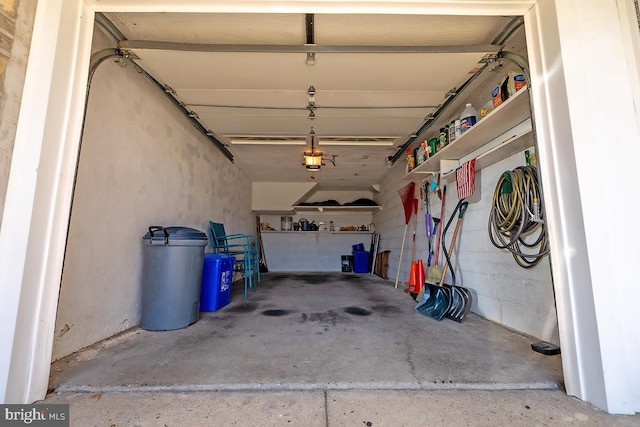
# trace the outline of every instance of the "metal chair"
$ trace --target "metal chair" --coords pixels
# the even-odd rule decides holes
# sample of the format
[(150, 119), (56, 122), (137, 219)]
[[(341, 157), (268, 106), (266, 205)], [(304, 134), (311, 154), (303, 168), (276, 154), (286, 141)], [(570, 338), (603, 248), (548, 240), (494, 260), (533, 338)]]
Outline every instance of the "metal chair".
[(224, 228), (224, 224), (209, 221), (208, 234), (209, 240), (215, 253), (223, 253), (235, 257), (234, 271), (238, 272), (243, 275), (244, 283), (244, 297), (246, 300), (249, 287), (256, 291), (256, 282), (260, 282), (259, 255), (255, 236), (244, 234), (227, 234)]

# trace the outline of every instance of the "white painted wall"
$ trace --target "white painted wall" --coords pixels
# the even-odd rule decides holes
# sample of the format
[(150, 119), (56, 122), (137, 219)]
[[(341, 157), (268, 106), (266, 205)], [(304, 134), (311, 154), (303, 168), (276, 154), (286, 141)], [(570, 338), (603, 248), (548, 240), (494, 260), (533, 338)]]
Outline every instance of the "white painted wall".
[[(590, 3), (588, 7), (576, 0), (540, 0), (525, 18), (531, 55), (532, 79), (538, 83), (532, 92), (538, 125), (539, 158), (547, 167), (541, 169), (544, 188), (554, 188), (547, 204), (550, 220), (552, 260), (563, 354), (563, 368), (567, 393), (613, 413), (631, 413), (640, 411), (640, 367), (637, 356), (640, 352), (640, 312), (636, 307), (640, 290), (635, 284), (640, 273), (637, 248), (633, 247), (640, 233), (640, 223), (629, 219), (629, 190), (640, 154), (640, 116), (637, 106), (640, 83), (637, 78), (638, 54), (637, 18), (631, 1), (603, 0)], [(611, 80), (626, 90), (610, 91)]]
[(305, 271), (312, 272), (341, 272), (341, 255), (352, 255), (354, 245), (362, 243), (366, 252), (370, 252), (372, 240), (372, 234), (368, 232), (309, 232), (295, 231), (279, 232), (266, 232), (262, 234), (269, 272)]
[[(229, 232), (250, 232), (254, 230), (255, 218), (250, 214), (251, 187), (242, 174), (209, 140), (201, 135), (150, 80), (132, 67), (123, 68), (109, 60), (99, 66), (94, 77), (90, 94), (71, 218), (55, 331), (53, 358), (57, 359), (138, 324), (140, 315), (142, 256), (141, 239), (149, 225), (180, 225), (205, 230), (209, 218), (224, 222)], [(104, 45), (104, 39), (96, 32), (97, 45)]]
[(4, 72), (0, 73), (0, 78), (4, 79), (3, 89), (0, 95), (0, 226), (2, 222), (2, 218), (14, 141), (22, 95), (31, 35), (37, 1), (22, 0), (18, 3), (15, 18), (13, 40), (9, 60), (0, 59), (0, 66), (4, 67)]

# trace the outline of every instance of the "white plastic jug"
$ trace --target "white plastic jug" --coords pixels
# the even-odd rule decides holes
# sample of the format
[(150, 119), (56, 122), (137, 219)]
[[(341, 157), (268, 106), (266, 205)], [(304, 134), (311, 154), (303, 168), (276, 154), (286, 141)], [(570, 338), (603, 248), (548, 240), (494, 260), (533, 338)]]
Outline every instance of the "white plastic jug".
[(467, 103), (465, 107), (460, 116), (460, 133), (463, 134), (473, 126), (477, 123), (478, 113), (472, 105), (471, 103)]

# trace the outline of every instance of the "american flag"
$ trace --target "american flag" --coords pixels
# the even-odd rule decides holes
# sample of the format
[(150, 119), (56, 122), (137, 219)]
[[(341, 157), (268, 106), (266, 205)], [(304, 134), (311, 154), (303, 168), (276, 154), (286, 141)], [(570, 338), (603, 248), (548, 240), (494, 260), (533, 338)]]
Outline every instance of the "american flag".
[(456, 169), (456, 176), (457, 194), (459, 199), (467, 198), (473, 195), (475, 190), (475, 159), (472, 159)]

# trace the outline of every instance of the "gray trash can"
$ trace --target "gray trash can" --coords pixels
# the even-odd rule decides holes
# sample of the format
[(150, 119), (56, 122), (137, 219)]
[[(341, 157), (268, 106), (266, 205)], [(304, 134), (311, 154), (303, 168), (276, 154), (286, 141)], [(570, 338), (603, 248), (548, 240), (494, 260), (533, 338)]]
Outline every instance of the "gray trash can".
[(204, 253), (208, 241), (205, 233), (191, 228), (178, 226), (167, 227), (151, 226), (143, 238), (143, 260), (141, 326), (143, 329), (156, 331), (180, 329), (188, 326), (197, 321), (198, 317)]

